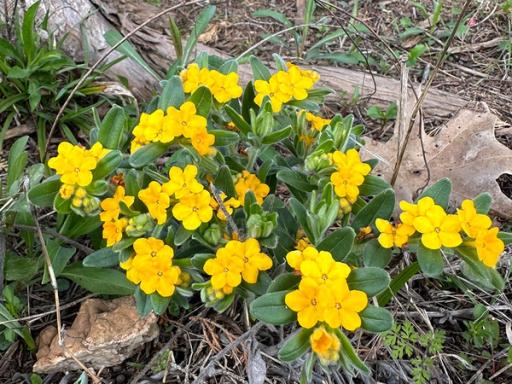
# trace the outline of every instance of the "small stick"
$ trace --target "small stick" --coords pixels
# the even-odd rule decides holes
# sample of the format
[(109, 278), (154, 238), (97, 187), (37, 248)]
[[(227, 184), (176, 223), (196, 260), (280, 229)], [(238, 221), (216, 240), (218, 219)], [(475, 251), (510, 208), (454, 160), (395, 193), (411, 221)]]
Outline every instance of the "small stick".
[(240, 233), (238, 228), (232, 217), (227, 210), (224, 204), (223, 203), (222, 199), (218, 190), (212, 182), (210, 182), (210, 189), (214, 198), (219, 206), (219, 207), (225, 216), (229, 225), (231, 229), (232, 234), (235, 234), (237, 239), (241, 238), (240, 237)]

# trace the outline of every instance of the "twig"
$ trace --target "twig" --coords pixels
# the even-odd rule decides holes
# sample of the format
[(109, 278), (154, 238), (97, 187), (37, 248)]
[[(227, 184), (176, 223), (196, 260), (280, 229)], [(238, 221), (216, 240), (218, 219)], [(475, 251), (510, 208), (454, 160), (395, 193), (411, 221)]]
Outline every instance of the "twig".
[(412, 112), (407, 132), (396, 163), (390, 183), (393, 187), (396, 181), (409, 139), (412, 132), (417, 115), (427, 95), (428, 91), (437, 75), (446, 57), (447, 52), (466, 13), (468, 8), (472, 1), (470, 0), (466, 0), (463, 8), (458, 18), (448, 39), (445, 44), (431, 75), (426, 84)]
[(180, 4), (167, 8), (148, 19), (131, 31), (118, 42), (108, 49), (89, 69), (80, 79), (70, 93), (58, 112), (50, 129), (45, 146), (44, 157), (46, 159), (51, 139), (53, 135), (60, 117), (63, 115), (65, 109), (68, 105), (75, 94), (80, 88), (88, 77), (95, 71), (102, 62), (122, 44), (137, 32), (153, 21), (166, 14), (174, 10), (184, 6), (202, 3), (204, 0), (196, 0), (192, 1), (182, 2)]
[(210, 182), (210, 189), (214, 198), (219, 206), (219, 207), (225, 216), (226, 218), (232, 233), (233, 234), (235, 235), (237, 239), (240, 239), (240, 232), (237, 226), (232, 217), (227, 210), (225, 206), (218, 190), (212, 182)]
[[(6, 246), (5, 241), (6, 243), (5, 235), (2, 233), (0, 233), (0, 303), (3, 302), (3, 295), (2, 295), (4, 284), (4, 264), (5, 260)], [(3, 222), (1, 225), (4, 226)]]
[(254, 326), (239, 337), (237, 339), (230, 343), (214, 356), (200, 373), (196, 379), (194, 380), (192, 384), (201, 384), (208, 375), (211, 368), (223, 357), (233, 349), (250, 337), (260, 329), (263, 325), (263, 323), (259, 322), (254, 325)]

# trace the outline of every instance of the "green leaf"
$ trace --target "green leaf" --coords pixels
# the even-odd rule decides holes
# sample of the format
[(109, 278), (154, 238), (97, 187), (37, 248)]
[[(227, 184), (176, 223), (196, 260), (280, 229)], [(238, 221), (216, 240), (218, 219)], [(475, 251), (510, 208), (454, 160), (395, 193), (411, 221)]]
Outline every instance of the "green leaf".
[(373, 332), (383, 332), (387, 331), (392, 328), (393, 324), (393, 318), (390, 312), (384, 308), (371, 305), (367, 305), (369, 306), (363, 311), (360, 314), (362, 322), (362, 328), (368, 331)]
[(220, 167), (217, 175), (213, 184), (229, 197), (236, 197), (236, 193), (231, 172), (229, 167), (225, 165)]
[(29, 62), (33, 59), (36, 53), (36, 43), (38, 40), (37, 36), (35, 32), (35, 24), (37, 13), (40, 3), (41, 2), (37, 1), (33, 5), (29, 7), (25, 13), (22, 24), (21, 36), (23, 49), (27, 58)]
[(156, 293), (150, 295), (150, 298), (153, 310), (157, 315), (161, 315), (164, 314), (168, 306), (170, 301), (170, 297), (163, 297)]
[(418, 262), (413, 262), (408, 266), (401, 271), (398, 275), (393, 278), (389, 286), (389, 289), (379, 294), (377, 298), (378, 304), (383, 307), (387, 305), (390, 301), (393, 295), (397, 293), (413, 276), (417, 274), (420, 270)]
[(159, 98), (158, 108), (165, 111), (171, 106), (179, 108), (183, 104), (185, 97), (182, 84), (181, 78), (178, 76), (173, 76), (168, 80), (167, 80)]
[(463, 273), (473, 280), (486, 289), (502, 291), (505, 286), (505, 282), (501, 276), (494, 268), (490, 268), (484, 265), (478, 258), (475, 248), (462, 245), (456, 248), (457, 254), (463, 259), (464, 263)]
[(371, 175), (366, 176), (363, 184), (359, 188), (360, 194), (363, 196), (373, 196), (378, 194), (387, 189), (389, 189), (392, 187), (385, 180), (379, 177)]
[(290, 323), (296, 320), (296, 313), (287, 308), (285, 304), (285, 296), (291, 291), (280, 291), (278, 292), (274, 292), (263, 295), (251, 302), (250, 307), (250, 312), (253, 317), (268, 324), (281, 325)]
[(363, 373), (366, 374), (370, 373), (369, 369), (359, 357), (353, 347), (350, 341), (346, 335), (338, 328), (334, 331), (340, 340), (341, 348), (340, 354), (344, 355), (353, 366)]
[(98, 140), (106, 149), (120, 149), (123, 143), (122, 143), (127, 117), (124, 109), (118, 105), (114, 105), (108, 112), (103, 119), (99, 129)]
[(67, 266), (60, 275), (71, 280), (83, 288), (93, 293), (100, 294), (114, 295), (118, 296), (131, 295), (134, 293), (134, 285), (132, 284), (126, 279), (125, 274), (118, 270), (103, 268), (97, 268), (85, 267), (79, 262)]
[[(60, 245), (58, 241), (54, 240), (46, 240), (47, 249), (51, 262), (56, 277), (60, 276), (61, 273), (75, 253), (76, 253), (76, 249), (71, 247), (64, 247)], [(49, 276), (46, 268), (45, 268), (42, 280), (42, 284), (45, 284), (49, 282)]]
[(268, 68), (255, 56), (251, 55), (250, 60), (254, 80), (264, 80), (266, 81), (270, 79), (271, 75), (271, 74)]
[(27, 163), (28, 158), (28, 154), (25, 148), (28, 140), (28, 136), (23, 136), (16, 140), (12, 145), (9, 151), (6, 184), (6, 189), (9, 194), (16, 193), (11, 188), (17, 180), (18, 184), (17, 188), (22, 187), (19, 184)]
[(314, 331), (311, 329), (307, 329), (301, 328), (299, 331), (289, 336), (279, 351), (278, 356), (281, 361), (287, 362), (291, 362), (295, 360), (304, 354), (309, 349), (310, 345), (309, 339), (311, 334)]
[(477, 213), (483, 214), (487, 214), (489, 211), (492, 205), (492, 197), (489, 193), (485, 192), (480, 194), (474, 199), (474, 203)]
[(263, 138), (262, 143), (268, 145), (276, 143), (286, 138), (288, 138), (291, 132), (291, 126), (282, 129), (271, 133)]
[(443, 178), (427, 188), (420, 195), (417, 200), (428, 196), (434, 199), (435, 203), (446, 209), (448, 208), (449, 201), (452, 188), (452, 182), (447, 178)]
[(113, 251), (112, 248), (102, 248), (86, 256), (82, 263), (84, 267), (110, 267), (115, 266), (119, 264), (119, 258), (118, 254)]
[(189, 36), (184, 50), (183, 59), (183, 63), (186, 64), (189, 59), (193, 49), (197, 43), (199, 36), (205, 31), (207, 27), (214, 15), (216, 11), (216, 6), (208, 6), (200, 12), (197, 18), (194, 26)]
[(364, 265), (368, 267), (374, 267), (385, 268), (389, 263), (391, 259), (392, 255), (392, 248), (383, 248), (379, 243), (377, 239), (372, 239), (366, 243), (363, 249), (363, 255)]
[(418, 246), (417, 255), (417, 260), (419, 264), (421, 270), (426, 276), (431, 277), (437, 277), (442, 273), (444, 265), (444, 260), (440, 250), (433, 250), (426, 248), (421, 242)]
[(4, 112), (6, 110), (16, 103), (25, 99), (27, 95), (23, 94), (15, 94), (0, 100), (0, 113)]
[(53, 207), (53, 204), (55, 197), (59, 190), (61, 185), (60, 179), (58, 177), (54, 177), (48, 179), (41, 183), (31, 188), (28, 193), (28, 198), (31, 203), (38, 207), (43, 208)]
[(381, 292), (389, 286), (390, 280), (389, 274), (383, 269), (375, 267), (364, 267), (362, 268), (358, 268), (352, 271), (348, 277), (347, 282), (350, 288), (366, 292), (368, 296), (374, 296)]
[(206, 117), (208, 116), (211, 107), (212, 101), (212, 95), (210, 91), (207, 87), (201, 86), (191, 95), (188, 101), (190, 101), (194, 103), (196, 107), (197, 113), (199, 115)]
[(174, 240), (174, 244), (177, 246), (181, 246), (182, 245), (191, 237), (194, 232), (195, 231), (190, 231), (185, 229), (182, 225), (180, 225), (177, 230), (175, 234)]
[(314, 243), (316, 243), (316, 238), (309, 225), (308, 218), (308, 214), (306, 209), (296, 198), (292, 198), (289, 200), (289, 204), (299, 223), (309, 239)]
[(93, 179), (96, 180), (102, 179), (114, 172), (118, 168), (121, 163), (123, 159), (122, 153), (118, 150), (113, 150), (108, 153), (101, 159), (98, 162), (96, 167), (93, 172)]
[(146, 316), (151, 312), (152, 308), (152, 303), (150, 298), (151, 297), (142, 292), (142, 291), (139, 286), (136, 286), (134, 290), (134, 294), (136, 305), (137, 311), (140, 316)]
[(177, 61), (181, 61), (183, 57), (183, 55), (182, 36), (178, 26), (177, 25), (172, 17), (169, 18), (169, 23), (172, 41), (175, 49)]
[(228, 74), (233, 72), (237, 72), (238, 68), (238, 64), (236, 60), (234, 59), (228, 59), (230, 60), (226, 60), (219, 69), (219, 73), (220, 72), (224, 74)]
[(354, 241), (356, 235), (353, 229), (349, 227), (344, 228), (334, 231), (325, 238), (316, 246), (319, 251), (327, 251), (331, 253), (336, 261), (342, 261), (350, 252), (352, 248)]
[(305, 192), (312, 192), (317, 187), (309, 183), (306, 175), (297, 171), (294, 171), (290, 169), (282, 169), (277, 172), (277, 178), (281, 181), (290, 186), (298, 189)]
[(170, 145), (158, 142), (154, 142), (146, 145), (141, 148), (129, 156), (129, 163), (132, 167), (136, 168), (140, 168), (152, 162), (161, 156), (166, 152)]
[(377, 218), (389, 219), (394, 209), (395, 199), (395, 192), (391, 189), (387, 189), (377, 195), (365, 206), (358, 212), (353, 221), (352, 226), (356, 232), (363, 227), (365, 227), (373, 224)]
[(71, 214), (66, 218), (67, 224), (62, 231), (62, 234), (71, 238), (76, 238), (90, 233), (95, 230), (101, 226), (101, 222), (98, 216), (92, 216), (82, 217), (75, 214)]
[(512, 242), (512, 233), (504, 232), (500, 231), (498, 234), (498, 238), (502, 240), (505, 244), (506, 245), (511, 244)]
[(224, 109), (235, 125), (244, 135), (247, 135), (251, 130), (251, 128), (248, 122), (237, 112), (230, 106), (229, 105), (225, 105)]
[(300, 277), (294, 273), (290, 272), (288, 273), (279, 274), (268, 286), (267, 293), (283, 291), (289, 291), (295, 289), (298, 285), (300, 281)]
[(29, 330), (26, 326), (22, 326), (11, 314), (8, 309), (4, 305), (0, 303), (0, 321), (6, 328), (11, 330), (23, 339), (27, 345), (30, 351), (36, 351), (36, 345), (31, 335)]
[(293, 24), (283, 13), (270, 9), (264, 8), (266, 9), (259, 9), (253, 12), (252, 15), (254, 17), (269, 17), (284, 25), (287, 28), (292, 26)]
[[(137, 51), (135, 47), (127, 41), (125, 41), (116, 48), (117, 51), (126, 56), (137, 64), (145, 70), (152, 76), (157, 80), (160, 80), (160, 76), (156, 73)], [(105, 41), (112, 47), (118, 44), (124, 37), (116, 30), (108, 30), (104, 35)]]
[(239, 137), (238, 133), (225, 130), (212, 130), (208, 132), (216, 137), (215, 138), (215, 146), (227, 146), (232, 145), (238, 143), (239, 139)]

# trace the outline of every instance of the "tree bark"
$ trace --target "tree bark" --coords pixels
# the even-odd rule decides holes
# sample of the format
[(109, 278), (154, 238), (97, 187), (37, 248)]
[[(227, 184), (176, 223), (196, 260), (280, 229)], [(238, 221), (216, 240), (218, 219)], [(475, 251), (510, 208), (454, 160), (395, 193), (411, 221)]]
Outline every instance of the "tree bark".
[[(42, 13), (48, 11), (52, 14), (49, 20), (50, 28), (56, 31), (58, 38), (68, 34), (64, 47), (77, 61), (89, 56), (91, 62), (96, 61), (109, 47), (102, 35), (113, 27), (123, 34), (127, 34), (143, 22), (158, 12), (159, 8), (138, 0), (46, 0), (41, 3)], [(371, 75), (367, 72), (332, 66), (312, 66), (321, 76), (320, 85), (331, 88), (338, 94), (350, 100), (356, 89), (362, 97), (369, 96), (371, 104), (386, 106), (400, 98), (400, 81), (388, 77), (375, 75), (376, 88), (375, 93)], [(168, 33), (168, 19), (164, 16), (132, 36), (129, 42), (137, 48), (139, 53), (155, 71), (164, 76), (170, 63), (175, 57), (175, 51)], [(106, 75), (114, 79), (120, 76), (128, 79), (131, 91), (139, 98), (147, 99), (158, 90), (158, 81), (137, 64), (127, 59), (112, 67)], [(449, 117), (466, 105), (468, 101), (456, 95), (437, 89), (430, 89), (423, 106), (424, 115), (430, 117)], [(227, 58), (227, 54), (199, 43), (196, 48), (197, 53), (204, 52)], [(252, 73), (249, 65), (240, 65), (239, 70), (241, 82), (245, 83), (251, 79)], [(108, 62), (118, 58), (120, 54), (116, 52), (109, 57)], [(335, 102), (340, 102), (340, 97), (330, 99)], [(28, 5), (36, 0), (27, 0)]]

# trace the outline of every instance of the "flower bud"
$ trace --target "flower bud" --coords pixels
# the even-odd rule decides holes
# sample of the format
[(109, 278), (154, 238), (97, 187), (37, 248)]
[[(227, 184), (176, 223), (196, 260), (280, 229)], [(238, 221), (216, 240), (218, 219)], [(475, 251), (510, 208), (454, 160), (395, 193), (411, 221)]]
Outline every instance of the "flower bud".
[(352, 210), (352, 204), (345, 198), (340, 198), (340, 209), (343, 214), (347, 214), (351, 212)]
[(90, 215), (99, 210), (100, 202), (98, 201), (100, 200), (95, 197), (89, 196), (87, 196), (82, 199), (82, 207), (85, 213), (89, 214)]
[(64, 184), (60, 187), (59, 192), (59, 194), (62, 199), (66, 200), (70, 199), (73, 195), (75, 190), (75, 186), (74, 185)]
[(324, 153), (315, 153), (317, 154), (312, 154), (306, 158), (305, 167), (308, 172), (318, 172), (332, 165), (332, 155)]
[(221, 239), (222, 237), (222, 231), (219, 225), (215, 223), (213, 223), (206, 229), (203, 235), (204, 239), (210, 244), (213, 245), (217, 245)]
[(138, 237), (143, 235), (151, 231), (153, 227), (153, 223), (149, 215), (150, 214), (140, 214), (129, 219), (128, 224), (126, 228), (126, 234), (131, 237)]

